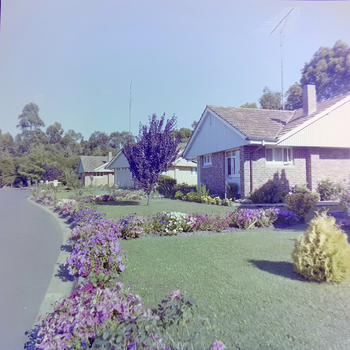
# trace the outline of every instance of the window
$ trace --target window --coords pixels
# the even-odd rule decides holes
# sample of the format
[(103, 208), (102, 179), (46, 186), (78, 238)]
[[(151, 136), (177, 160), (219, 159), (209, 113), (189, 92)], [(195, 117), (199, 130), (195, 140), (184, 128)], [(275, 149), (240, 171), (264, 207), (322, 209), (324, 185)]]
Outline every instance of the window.
[(238, 161), (237, 157), (238, 155), (237, 151), (227, 151), (225, 152), (226, 162), (226, 175), (231, 175), (238, 174), (238, 165), (240, 164), (236, 164)]
[(293, 162), (293, 153), (291, 148), (266, 148), (265, 157), (266, 155), (266, 160), (267, 164), (283, 165), (292, 164)]
[(203, 166), (213, 165), (212, 164), (212, 155), (210, 154), (208, 155), (204, 155), (203, 158)]
[(94, 176), (95, 177), (102, 177), (103, 175), (103, 173), (102, 172), (98, 172), (96, 173), (95, 171)]

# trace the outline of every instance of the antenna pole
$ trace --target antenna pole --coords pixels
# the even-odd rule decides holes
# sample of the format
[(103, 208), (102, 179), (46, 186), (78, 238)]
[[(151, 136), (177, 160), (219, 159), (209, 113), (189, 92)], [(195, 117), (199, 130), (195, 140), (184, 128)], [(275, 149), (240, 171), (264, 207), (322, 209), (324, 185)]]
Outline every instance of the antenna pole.
[(283, 52), (282, 33), (283, 31), (287, 21), (290, 14), (294, 9), (293, 7), (287, 14), (287, 15), (283, 17), (283, 18), (272, 31), (270, 34), (270, 35), (274, 33), (279, 26), (283, 23), (283, 25), (280, 31), (280, 41), (281, 59), (281, 90), (282, 94), (281, 99), (282, 109), (284, 109), (284, 102), (283, 75)]
[(132, 81), (131, 79), (130, 88), (129, 103), (129, 132), (131, 135), (131, 115), (132, 99)]

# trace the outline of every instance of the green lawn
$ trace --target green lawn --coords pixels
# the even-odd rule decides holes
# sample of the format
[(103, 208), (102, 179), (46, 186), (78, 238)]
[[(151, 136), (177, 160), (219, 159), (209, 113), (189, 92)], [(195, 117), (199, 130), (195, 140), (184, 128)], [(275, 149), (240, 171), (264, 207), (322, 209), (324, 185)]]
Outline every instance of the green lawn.
[(210, 316), (217, 315), (218, 326), (220, 330), (219, 337), (229, 349), (350, 349), (350, 331), (349, 327), (350, 313), (350, 284), (334, 285), (309, 282), (294, 272), (291, 257), (296, 238), (308, 227), (304, 224), (285, 229), (258, 229), (246, 231), (239, 230), (223, 233), (145, 238), (121, 242), (121, 246), (130, 259), (127, 268), (120, 278), (124, 283), (133, 287), (133, 293), (139, 294), (147, 305), (154, 307), (167, 295), (176, 290), (185, 291), (196, 298), (200, 306), (200, 314)]

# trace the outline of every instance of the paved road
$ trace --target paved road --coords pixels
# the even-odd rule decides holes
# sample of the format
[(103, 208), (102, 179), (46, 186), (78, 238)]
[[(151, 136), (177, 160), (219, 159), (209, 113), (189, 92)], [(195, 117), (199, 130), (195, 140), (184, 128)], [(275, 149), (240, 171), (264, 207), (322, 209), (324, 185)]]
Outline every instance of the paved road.
[(23, 349), (25, 342), (29, 340), (24, 333), (32, 328), (40, 306), (56, 268), (55, 264), (59, 255), (62, 242), (62, 232), (57, 220), (39, 207), (31, 203), (27, 199), (31, 193), (23, 190), (0, 190), (0, 349), (13, 350)]

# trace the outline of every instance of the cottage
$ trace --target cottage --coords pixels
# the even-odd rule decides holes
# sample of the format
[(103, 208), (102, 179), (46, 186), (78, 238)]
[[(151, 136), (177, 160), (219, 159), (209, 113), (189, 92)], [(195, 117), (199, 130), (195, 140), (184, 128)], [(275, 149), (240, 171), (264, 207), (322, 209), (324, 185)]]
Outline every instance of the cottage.
[(285, 189), (297, 185), (306, 185), (315, 192), (318, 181), (329, 178), (333, 181), (349, 180), (350, 168), (350, 94), (338, 96), (328, 100), (317, 103), (315, 86), (309, 85), (303, 87), (303, 108), (294, 111), (257, 109), (211, 106), (206, 107), (192, 136), (182, 156), (187, 159), (197, 157), (198, 171), (198, 184), (205, 184), (214, 193), (223, 194), (227, 183), (238, 183), (241, 197), (247, 197), (254, 189), (258, 188), (270, 179), (274, 179), (280, 183), (281, 188)]
[[(179, 152), (179, 156), (172, 166), (163, 174), (171, 177), (177, 180), (177, 183), (186, 183), (190, 185), (194, 185), (197, 184), (197, 164), (192, 160), (187, 160), (180, 156), (184, 150), (185, 146), (184, 144), (180, 144), (178, 148)], [(136, 186), (132, 178), (131, 170), (130, 172), (129, 168), (129, 164), (124, 154), (120, 151), (108, 164), (108, 169), (114, 170), (114, 182), (118, 187), (125, 188), (135, 188)]]
[(112, 186), (114, 183), (114, 171), (107, 168), (107, 166), (112, 158), (112, 154), (110, 151), (108, 156), (81, 156), (80, 158), (77, 172), (80, 176), (83, 181), (85, 186), (98, 186), (105, 185)]

